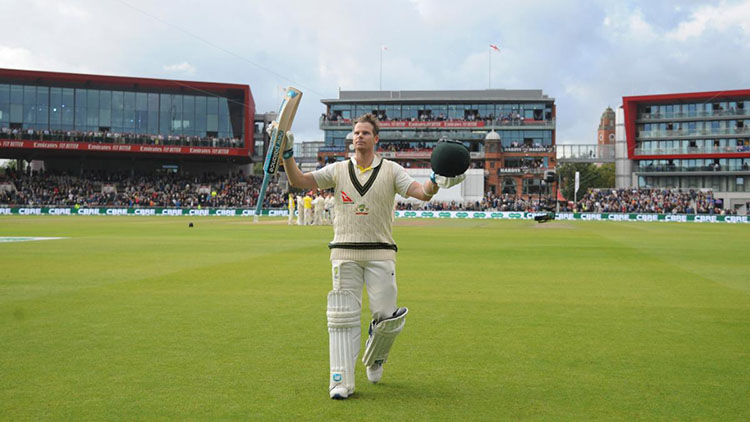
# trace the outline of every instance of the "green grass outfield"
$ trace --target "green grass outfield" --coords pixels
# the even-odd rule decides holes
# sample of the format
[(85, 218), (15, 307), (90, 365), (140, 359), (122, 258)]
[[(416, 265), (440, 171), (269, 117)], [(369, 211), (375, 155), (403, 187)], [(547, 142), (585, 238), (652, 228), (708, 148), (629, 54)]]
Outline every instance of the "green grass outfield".
[(254, 225), (249, 218), (0, 216), (0, 236), (59, 236), (67, 239), (0, 244), (0, 421), (89, 420), (135, 421), (360, 420), (364, 421), (631, 420), (750, 421), (750, 225), (657, 223), (406, 220), (398, 221), (393, 231), (400, 249), (397, 268), (401, 305), (411, 308), (406, 328), (395, 344), (381, 384), (368, 385), (361, 363), (357, 369), (357, 393), (346, 402), (328, 399), (328, 354), (325, 309), (330, 280), (327, 243), (332, 237), (331, 227), (288, 227), (283, 219), (266, 218)]

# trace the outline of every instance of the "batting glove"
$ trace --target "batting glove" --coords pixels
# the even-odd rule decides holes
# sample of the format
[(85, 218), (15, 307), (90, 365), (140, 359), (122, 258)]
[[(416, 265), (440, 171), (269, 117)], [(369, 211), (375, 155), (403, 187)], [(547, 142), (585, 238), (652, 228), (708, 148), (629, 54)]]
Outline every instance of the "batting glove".
[(461, 183), (465, 179), (466, 175), (464, 174), (457, 176), (453, 177), (449, 177), (438, 175), (433, 172), (430, 177), (430, 180), (439, 187), (446, 189), (452, 187)]
[(285, 138), (285, 144), (284, 149), (283, 158), (288, 158), (293, 156), (294, 136), (295, 135), (291, 132), (287, 132)]
[[(292, 132), (287, 132), (285, 138), (285, 144), (283, 154), (282, 156), (284, 159), (292, 157), (293, 155), (294, 136)], [(266, 131), (269, 137), (273, 136), (272, 135), (273, 129), (273, 125), (267, 125)]]

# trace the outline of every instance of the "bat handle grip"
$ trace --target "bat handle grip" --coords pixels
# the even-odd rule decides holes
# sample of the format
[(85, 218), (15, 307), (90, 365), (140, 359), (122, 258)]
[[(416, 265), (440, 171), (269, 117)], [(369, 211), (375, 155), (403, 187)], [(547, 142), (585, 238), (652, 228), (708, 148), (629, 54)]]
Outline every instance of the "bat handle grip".
[(258, 197), (255, 212), (255, 217), (261, 216), (263, 203), (270, 177), (270, 173), (265, 173), (261, 187)]

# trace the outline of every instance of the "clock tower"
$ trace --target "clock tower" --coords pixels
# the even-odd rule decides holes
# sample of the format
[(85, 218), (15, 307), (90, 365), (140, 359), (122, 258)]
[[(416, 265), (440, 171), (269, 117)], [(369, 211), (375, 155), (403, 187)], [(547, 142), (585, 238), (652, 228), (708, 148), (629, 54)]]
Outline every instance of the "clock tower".
[(608, 107), (603, 113), (601, 117), (600, 124), (598, 128), (597, 145), (615, 145), (615, 113), (611, 107)]

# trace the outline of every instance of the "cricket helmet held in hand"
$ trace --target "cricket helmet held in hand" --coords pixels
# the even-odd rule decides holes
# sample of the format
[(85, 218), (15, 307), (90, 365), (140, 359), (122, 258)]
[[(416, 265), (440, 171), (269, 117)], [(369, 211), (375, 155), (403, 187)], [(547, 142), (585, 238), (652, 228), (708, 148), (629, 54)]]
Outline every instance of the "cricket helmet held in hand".
[(466, 172), (470, 164), (470, 153), (468, 148), (459, 141), (446, 139), (442, 139), (437, 142), (431, 156), (431, 168), (436, 174), (447, 177), (455, 177)]

